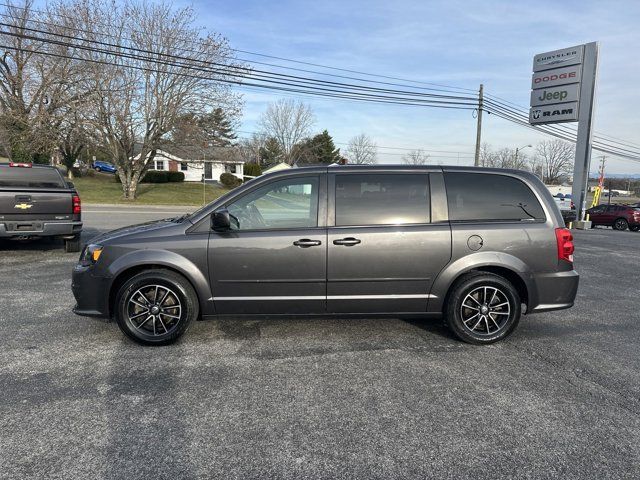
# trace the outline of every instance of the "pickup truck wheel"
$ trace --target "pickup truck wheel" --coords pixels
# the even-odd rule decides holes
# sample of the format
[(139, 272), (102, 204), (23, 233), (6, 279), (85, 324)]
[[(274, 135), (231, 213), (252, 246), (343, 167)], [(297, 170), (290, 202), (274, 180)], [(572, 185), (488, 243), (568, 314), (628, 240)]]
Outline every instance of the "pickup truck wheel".
[(487, 273), (476, 273), (463, 277), (453, 285), (446, 308), (446, 318), (449, 327), (458, 338), (468, 343), (475, 344), (489, 344), (500, 340), (511, 334), (519, 322), (521, 314), (521, 301), (517, 291), (509, 281), (498, 275)]
[(117, 323), (123, 333), (136, 342), (143, 345), (167, 345), (173, 343), (183, 335), (192, 321), (198, 316), (199, 306), (197, 296), (192, 286), (184, 277), (169, 270), (149, 270), (138, 274), (124, 282), (116, 297), (116, 317)]
[(81, 242), (80, 237), (79, 235), (71, 239), (69, 239), (65, 240), (65, 252), (67, 253), (78, 252), (80, 251)]
[(622, 231), (627, 230), (629, 226), (627, 220), (623, 218), (619, 218), (617, 219), (616, 219), (613, 225), (614, 229)]

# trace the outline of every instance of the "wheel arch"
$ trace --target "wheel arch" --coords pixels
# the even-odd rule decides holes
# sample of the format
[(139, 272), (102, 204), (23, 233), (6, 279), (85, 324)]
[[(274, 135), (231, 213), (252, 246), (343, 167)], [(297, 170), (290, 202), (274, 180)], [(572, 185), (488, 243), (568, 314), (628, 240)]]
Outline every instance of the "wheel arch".
[(486, 252), (482, 254), (477, 254), (462, 258), (452, 263), (441, 272), (436, 279), (432, 291), (437, 297), (431, 299), (429, 305), (429, 312), (443, 312), (446, 307), (450, 293), (457, 282), (463, 277), (474, 272), (481, 273), (491, 273), (507, 279), (514, 286), (522, 301), (527, 307), (526, 312), (530, 310), (530, 306), (536, 303), (537, 295), (531, 272), (527, 265), (519, 259), (511, 255), (497, 252)]
[(126, 280), (143, 271), (164, 269), (180, 275), (191, 284), (197, 296), (200, 315), (207, 314), (207, 301), (211, 296), (209, 284), (205, 276), (197, 266), (187, 259), (173, 252), (165, 251), (141, 250), (143, 251), (135, 251), (130, 254), (121, 257), (108, 268), (112, 278), (107, 294), (108, 316), (113, 316), (115, 299), (119, 290)]

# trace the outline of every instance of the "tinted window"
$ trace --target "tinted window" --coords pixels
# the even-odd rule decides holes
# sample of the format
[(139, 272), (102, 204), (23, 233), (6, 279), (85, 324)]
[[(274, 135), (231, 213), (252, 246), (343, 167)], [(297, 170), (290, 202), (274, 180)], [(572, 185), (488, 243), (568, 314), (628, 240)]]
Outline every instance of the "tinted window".
[(335, 222), (336, 226), (361, 225), (386, 225), (428, 223), (430, 218), (428, 175), (424, 174), (413, 175), (399, 174), (349, 174), (351, 175), (336, 175), (335, 192), (335, 205), (336, 215)]
[(5, 166), (0, 166), (0, 187), (23, 188), (67, 188), (63, 179), (57, 170), (53, 168), (44, 168), (34, 167), (30, 168)]
[(473, 173), (445, 173), (445, 180), (449, 210), (450, 221), (472, 221), (476, 220), (495, 221), (503, 221), (528, 219), (545, 220), (545, 215), (543, 209), (533, 193), (527, 185), (518, 179), (504, 175)]
[(318, 194), (318, 177), (297, 177), (267, 184), (252, 191), (227, 206), (228, 211), (232, 217), (232, 229), (236, 230), (302, 228), (317, 226)]

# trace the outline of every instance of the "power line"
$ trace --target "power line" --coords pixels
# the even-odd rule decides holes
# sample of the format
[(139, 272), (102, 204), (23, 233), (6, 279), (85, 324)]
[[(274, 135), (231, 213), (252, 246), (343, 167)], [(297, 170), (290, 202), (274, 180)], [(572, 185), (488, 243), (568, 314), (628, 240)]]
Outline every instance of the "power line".
[[(283, 79), (274, 79), (268, 76), (257, 75), (253, 72), (249, 75), (227, 70), (222, 70), (198, 66), (191, 63), (187, 64), (174, 62), (160, 59), (166, 57), (196, 63), (211, 63), (217, 67), (223, 64), (136, 48), (93, 40), (89, 41), (90, 43), (123, 50), (138, 52), (152, 57), (101, 48), (91, 47), (84, 45), (14, 32), (0, 31), (0, 34), (46, 43), (119, 57), (188, 69), (207, 73), (222, 74), (237, 78), (291, 87), (302, 88), (311, 93), (319, 92), (334, 94), (346, 94), (354, 98), (360, 98), (364, 100), (396, 101), (428, 106), (440, 106), (450, 108), (454, 106), (464, 106), (471, 110), (474, 105), (473, 98), (410, 92), (361, 86), (336, 82), (319, 81), (302, 77), (287, 76)], [(71, 36), (22, 27), (20, 29), (72, 40), (78, 40)], [(244, 81), (241, 83), (259, 87), (264, 86), (259, 83), (248, 83)], [(230, 82), (224, 79), (218, 78), (220, 81), (237, 84), (241, 82)], [(10, 27), (12, 26), (1, 22), (0, 26)], [(334, 88), (328, 88), (323, 85), (327, 85)], [(169, 74), (176, 72), (165, 72)]]
[[(467, 88), (447, 85), (436, 83), (419, 81), (384, 75), (375, 74), (314, 63), (301, 61), (277, 56), (237, 49), (229, 47), (230, 51), (268, 58), (276, 59), (287, 62), (328, 69), (329, 70), (340, 71), (362, 75), (375, 78), (382, 78), (424, 85), (430, 85), (445, 88), (450, 90), (442, 90), (439, 88), (432, 88), (404, 85), (398, 85), (422, 90), (447, 91), (454, 93), (468, 92), (475, 93), (475, 90)], [(27, 22), (32, 22), (51, 26), (52, 25), (69, 30), (89, 32), (80, 28), (66, 25), (55, 24), (34, 19), (26, 19)], [(64, 15), (57, 12), (46, 12), (42, 10), (34, 9), (29, 9), (30, 12), (41, 14), (49, 14), (69, 20), (76, 21), (77, 19), (68, 15)], [(107, 27), (110, 29), (118, 28), (118, 26), (108, 23), (92, 20), (92, 25)], [(191, 40), (180, 38), (186, 44), (203, 46), (207, 43), (202, 40)], [(295, 70), (300, 70), (289, 67), (250, 60), (245, 60), (252, 63), (262, 64), (279, 68)], [(102, 36), (133, 41), (131, 37), (120, 37), (104, 32), (99, 32)], [(388, 84), (388, 82), (383, 82), (351, 77), (344, 77), (371, 83)], [(174, 47), (178, 50), (193, 53), (199, 53), (199, 50), (189, 49), (182, 47)], [(146, 35), (159, 36), (154, 32), (143, 31), (137, 30), (129, 30), (135, 33), (143, 33)], [(4, 3), (0, 3), (1, 6), (19, 9), (26, 11), (28, 7), (22, 7), (14, 6)], [(308, 72), (326, 76), (343, 77), (335, 74), (331, 75), (323, 72), (306, 71)], [(241, 61), (246, 61), (235, 57), (225, 56), (231, 59)], [(151, 45), (158, 46), (159, 44), (151, 41)], [(0, 13), (3, 16), (11, 16), (5, 13)]]

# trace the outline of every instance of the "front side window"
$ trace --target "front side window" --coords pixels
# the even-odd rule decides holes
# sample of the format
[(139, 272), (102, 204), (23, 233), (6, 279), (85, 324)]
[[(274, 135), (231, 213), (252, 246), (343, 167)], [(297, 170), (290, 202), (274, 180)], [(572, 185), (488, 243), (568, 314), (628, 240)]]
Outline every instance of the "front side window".
[(393, 174), (353, 174), (337, 175), (335, 183), (335, 226), (384, 225), (419, 224), (430, 222), (430, 213), (428, 175), (424, 174)]
[(449, 173), (444, 174), (447, 195), (450, 221), (510, 221), (533, 220), (545, 220), (545, 214), (539, 202), (529, 187), (519, 179), (507, 175), (476, 173)]
[(318, 206), (318, 177), (297, 177), (274, 182), (257, 188), (227, 206), (231, 219), (231, 230), (282, 229), (308, 228), (317, 226)]

